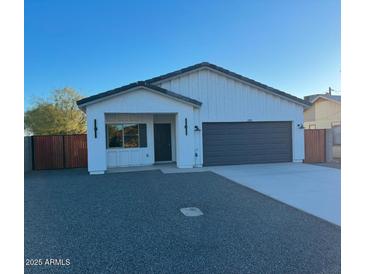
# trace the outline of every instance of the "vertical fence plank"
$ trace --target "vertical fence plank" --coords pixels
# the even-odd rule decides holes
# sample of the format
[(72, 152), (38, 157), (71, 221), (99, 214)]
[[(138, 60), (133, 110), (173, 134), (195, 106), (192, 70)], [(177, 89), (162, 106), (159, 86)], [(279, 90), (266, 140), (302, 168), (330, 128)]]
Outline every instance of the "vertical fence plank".
[(310, 163), (312, 163), (325, 162), (326, 160), (325, 133), (325, 129), (307, 129), (304, 131), (305, 143), (305, 162)]
[(24, 172), (27, 172), (32, 170), (33, 168), (33, 160), (32, 141), (32, 137), (30, 136), (25, 136), (24, 139)]
[(34, 136), (33, 148), (34, 150), (34, 168), (38, 170), (45, 169), (75, 168), (83, 167), (87, 167), (87, 141), (86, 134), (79, 135), (75, 135), (43, 136)]
[(34, 159), (34, 163), (35, 167), (34, 168), (38, 170), (43, 169), (58, 169), (63, 168), (63, 155), (62, 146), (63, 148), (62, 136), (33, 136)]
[(87, 167), (87, 144), (86, 135), (71, 135), (69, 136), (65, 136), (65, 168), (70, 168)]

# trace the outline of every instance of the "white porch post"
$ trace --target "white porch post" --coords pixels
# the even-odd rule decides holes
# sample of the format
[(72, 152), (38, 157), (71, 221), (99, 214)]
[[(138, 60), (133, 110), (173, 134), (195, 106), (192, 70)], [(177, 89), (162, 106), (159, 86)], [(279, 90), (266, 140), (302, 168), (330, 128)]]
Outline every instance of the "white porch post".
[(297, 121), (292, 121), (292, 148), (293, 158), (293, 162), (303, 162), (305, 153), (304, 150), (304, 129), (298, 127), (298, 125), (299, 125), (303, 124), (303, 120), (295, 120)]
[[(91, 108), (87, 110), (87, 129), (88, 151), (88, 170), (90, 174), (103, 174), (106, 170), (106, 150), (105, 121), (105, 117), (103, 112), (94, 112)], [(96, 136), (95, 133), (95, 121), (96, 123)]]
[[(189, 111), (179, 112), (176, 116), (176, 160), (178, 168), (192, 168), (194, 165), (194, 122), (193, 111), (192, 109)], [(184, 127), (187, 126), (187, 129)]]

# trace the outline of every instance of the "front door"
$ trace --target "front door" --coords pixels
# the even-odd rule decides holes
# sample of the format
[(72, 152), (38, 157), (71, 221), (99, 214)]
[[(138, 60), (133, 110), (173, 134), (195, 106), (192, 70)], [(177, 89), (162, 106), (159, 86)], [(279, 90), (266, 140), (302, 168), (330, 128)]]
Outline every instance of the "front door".
[(171, 146), (171, 125), (169, 124), (154, 124), (154, 142), (155, 158), (155, 162), (162, 161), (171, 161), (172, 159)]

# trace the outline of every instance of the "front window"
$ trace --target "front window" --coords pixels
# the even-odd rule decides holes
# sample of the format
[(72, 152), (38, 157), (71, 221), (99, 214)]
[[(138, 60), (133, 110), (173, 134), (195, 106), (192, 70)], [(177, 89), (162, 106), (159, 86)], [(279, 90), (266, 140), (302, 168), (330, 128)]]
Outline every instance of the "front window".
[(139, 133), (138, 124), (132, 124), (128, 125), (125, 125), (124, 128), (124, 147), (127, 148), (139, 147)]
[(130, 148), (147, 147), (146, 124), (106, 124), (107, 140), (107, 148)]
[(123, 125), (107, 125), (108, 145), (109, 148), (119, 147), (123, 147)]

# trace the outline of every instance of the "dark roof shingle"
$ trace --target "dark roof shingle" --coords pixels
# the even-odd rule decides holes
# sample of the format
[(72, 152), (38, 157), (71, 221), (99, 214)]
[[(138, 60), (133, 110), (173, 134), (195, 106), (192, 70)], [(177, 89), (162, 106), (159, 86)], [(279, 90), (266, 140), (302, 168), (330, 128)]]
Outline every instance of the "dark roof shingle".
[(313, 102), (316, 98), (320, 96), (326, 98), (337, 101), (337, 102), (341, 102), (341, 96), (339, 95), (331, 95), (327, 93), (325, 94), (316, 94), (305, 96), (304, 99), (310, 102)]
[(271, 87), (223, 68), (213, 64), (207, 62), (203, 62), (176, 71), (152, 78), (145, 81), (141, 81), (137, 82), (111, 90), (104, 92), (79, 100), (77, 103), (79, 106), (99, 99), (119, 93), (133, 88), (138, 86), (145, 87), (149, 88), (166, 95), (173, 97), (177, 99), (182, 100), (195, 105), (200, 106), (202, 103), (196, 100), (179, 94), (162, 88), (153, 84), (165, 80), (169, 78), (178, 76), (184, 73), (192, 71), (201, 68), (206, 67), (220, 72), (247, 83), (265, 90), (275, 95), (285, 98), (289, 100), (305, 106), (309, 106), (312, 104), (307, 101), (287, 93)]
[(201, 102), (191, 98), (182, 95), (165, 89), (148, 83), (145, 81), (140, 81), (134, 83), (111, 90), (91, 96), (77, 101), (77, 105), (80, 106), (87, 103), (113, 95), (138, 87), (145, 87), (153, 90), (164, 95), (166, 95), (174, 98), (197, 106), (201, 106), (202, 104)]
[(307, 106), (312, 105), (307, 101), (282, 91), (266, 85), (231, 71), (216, 65), (206, 62), (202, 62), (176, 71), (159, 76), (146, 80), (146, 82), (151, 83), (156, 83), (172, 77), (175, 77), (187, 72), (195, 70), (200, 68), (207, 67), (220, 72), (228, 75), (232, 77), (250, 84), (268, 91), (279, 96), (284, 97), (291, 100), (303, 105)]

